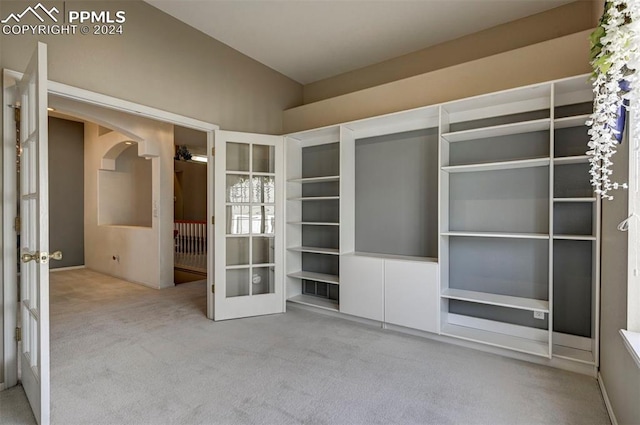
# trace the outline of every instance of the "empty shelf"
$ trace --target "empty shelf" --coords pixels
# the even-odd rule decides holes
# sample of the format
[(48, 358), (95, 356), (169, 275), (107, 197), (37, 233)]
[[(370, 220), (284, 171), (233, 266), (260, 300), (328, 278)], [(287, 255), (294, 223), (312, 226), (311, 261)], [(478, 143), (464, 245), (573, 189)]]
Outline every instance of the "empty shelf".
[(311, 253), (324, 254), (335, 255), (339, 255), (339, 249), (329, 248), (310, 247), (304, 246), (300, 246), (298, 247), (294, 247), (288, 248), (288, 250), (298, 252)]
[(545, 313), (549, 313), (549, 302), (544, 300), (533, 299), (495, 294), (458, 289), (448, 288), (443, 291), (442, 296), (444, 298), (477, 303), (511, 308), (532, 311), (541, 311)]
[(339, 226), (339, 223), (335, 222), (288, 222), (288, 224), (297, 225), (305, 225), (324, 226)]
[(553, 345), (553, 356), (559, 358), (570, 360), (582, 363), (591, 365), (595, 365), (594, 357), (592, 351), (586, 351), (564, 346), (558, 345)]
[(288, 276), (294, 278), (322, 282), (332, 284), (339, 284), (339, 276), (327, 274), (313, 272), (303, 271), (298, 271), (300, 272), (289, 273)]
[(590, 114), (584, 114), (582, 115), (572, 116), (554, 119), (554, 128), (559, 129), (571, 127), (578, 127), (586, 125), (586, 121), (590, 118)]
[(524, 338), (517, 337), (500, 333), (482, 330), (473, 328), (450, 324), (446, 324), (442, 327), (441, 334), (452, 337), (485, 344), (496, 347), (503, 348), (544, 357), (549, 358), (548, 343)]
[(306, 295), (299, 295), (289, 298), (287, 301), (294, 303), (306, 305), (325, 309), (335, 311), (339, 311), (339, 305), (336, 301), (324, 298)]
[(320, 196), (316, 197), (308, 197), (290, 198), (287, 200), (294, 201), (315, 201), (334, 200), (338, 200), (341, 198), (338, 196)]
[(542, 167), (550, 165), (550, 158), (533, 158), (535, 159), (530, 159), (507, 161), (488, 163), (483, 163), (462, 165), (446, 166), (442, 167), (442, 170), (450, 173), (473, 172), (488, 171), (512, 169)]
[(321, 176), (323, 177), (319, 177), (301, 178), (287, 180), (290, 182), (297, 183), (313, 183), (332, 182), (336, 182), (340, 180), (340, 176)]
[(573, 198), (554, 198), (553, 200), (554, 202), (563, 203), (569, 203), (573, 202), (578, 203), (583, 203), (596, 202), (597, 198), (593, 197), (577, 197)]
[(589, 156), (585, 155), (579, 155), (581, 156), (576, 156), (560, 157), (554, 158), (554, 165), (566, 165), (573, 164), (588, 163), (589, 161)]
[(465, 237), (476, 237), (499, 238), (507, 238), (530, 239), (549, 239), (549, 235), (540, 233), (515, 233), (493, 232), (474, 232), (456, 231), (451, 232), (444, 232), (440, 234), (444, 236)]
[(550, 119), (546, 118), (544, 119), (534, 120), (481, 128), (473, 129), (442, 134), (442, 138), (450, 142), (456, 142), (495, 137), (539, 131), (550, 130)]
[(582, 240), (591, 241), (596, 240), (596, 236), (590, 235), (571, 235), (561, 234), (557, 234), (553, 236), (554, 241), (555, 240)]

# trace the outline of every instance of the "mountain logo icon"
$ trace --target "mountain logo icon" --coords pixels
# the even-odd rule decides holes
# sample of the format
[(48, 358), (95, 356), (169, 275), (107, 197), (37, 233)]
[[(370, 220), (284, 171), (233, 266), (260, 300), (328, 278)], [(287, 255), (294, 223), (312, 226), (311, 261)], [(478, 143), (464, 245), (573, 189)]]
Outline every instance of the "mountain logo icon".
[(8, 24), (12, 19), (15, 23), (19, 23), (26, 14), (30, 13), (36, 17), (40, 22), (45, 23), (43, 16), (48, 16), (54, 22), (58, 22), (57, 18), (53, 15), (59, 13), (59, 10), (55, 7), (48, 9), (39, 2), (35, 7), (28, 6), (23, 12), (18, 14), (12, 13), (6, 18), (0, 21), (3, 24)]

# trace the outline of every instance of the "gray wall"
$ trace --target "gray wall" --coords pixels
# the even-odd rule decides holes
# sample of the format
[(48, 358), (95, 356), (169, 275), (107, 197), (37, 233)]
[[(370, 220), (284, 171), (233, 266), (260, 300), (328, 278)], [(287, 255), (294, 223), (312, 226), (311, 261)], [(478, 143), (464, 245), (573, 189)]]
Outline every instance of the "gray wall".
[[(623, 343), (619, 331), (627, 326), (626, 306), (627, 302), (627, 233), (619, 232), (616, 228), (619, 222), (625, 219), (628, 213), (628, 198), (625, 191), (615, 191), (613, 201), (603, 201), (602, 216), (601, 325), (601, 355), (600, 372), (614, 412), (619, 424), (638, 424), (640, 420), (640, 372)], [(629, 143), (625, 140), (613, 159), (614, 167), (613, 181), (626, 181), (628, 174), (628, 153)]]
[(355, 203), (355, 242), (357, 251), (413, 256), (437, 257), (438, 183), (438, 144), (437, 129), (429, 129), (356, 140), (355, 185), (356, 190)]
[(50, 268), (55, 268), (84, 265), (84, 123), (49, 117), (49, 206), (50, 220), (49, 224), (50, 250), (63, 250), (63, 257), (62, 261), (51, 261)]

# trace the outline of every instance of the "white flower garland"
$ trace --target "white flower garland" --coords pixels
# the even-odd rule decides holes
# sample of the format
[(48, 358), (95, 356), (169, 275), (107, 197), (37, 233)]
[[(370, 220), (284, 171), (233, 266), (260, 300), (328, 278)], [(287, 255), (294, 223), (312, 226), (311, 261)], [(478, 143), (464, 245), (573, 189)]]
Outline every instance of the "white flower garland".
[[(640, 62), (640, 52), (638, 48), (640, 40), (640, 0), (613, 0), (608, 2), (610, 5), (605, 13), (608, 14), (601, 24), (605, 31), (600, 41), (603, 47), (593, 61), (596, 77), (593, 85), (594, 97), (594, 109), (590, 120), (586, 123), (591, 127), (589, 131), (591, 138), (588, 144), (591, 168), (590, 173), (594, 191), (604, 199), (614, 199), (608, 192), (621, 188), (629, 188), (626, 183), (611, 182), (610, 177), (613, 172), (611, 168), (613, 164), (611, 158), (616, 153), (618, 111), (625, 99), (630, 99), (630, 124), (635, 128), (631, 129), (633, 135), (640, 134), (640, 115), (636, 85), (639, 80), (636, 71)], [(625, 93), (620, 87), (620, 83), (623, 79), (629, 83), (630, 90)]]

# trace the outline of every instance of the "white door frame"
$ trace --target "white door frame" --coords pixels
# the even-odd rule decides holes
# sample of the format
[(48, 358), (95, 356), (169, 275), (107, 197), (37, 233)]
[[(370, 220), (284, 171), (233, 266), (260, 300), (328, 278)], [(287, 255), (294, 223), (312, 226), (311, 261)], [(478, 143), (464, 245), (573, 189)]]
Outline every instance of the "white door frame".
[[(2, 224), (3, 259), (2, 266), (4, 315), (3, 320), (4, 354), (4, 382), (0, 383), (0, 390), (14, 386), (18, 383), (17, 362), (17, 344), (14, 333), (17, 326), (17, 245), (16, 234), (13, 227), (17, 203), (15, 150), (16, 134), (12, 108), (6, 106), (16, 104), (16, 93), (12, 86), (24, 76), (19, 72), (3, 69), (3, 135), (4, 133), (2, 184), (3, 191)], [(214, 131), (219, 129), (218, 125), (98, 93), (49, 80), (48, 85), (48, 94), (74, 100), (76, 101), (189, 128), (207, 133), (208, 147), (212, 144)], [(208, 265), (213, 266), (213, 252), (208, 250)], [(212, 305), (213, 301), (211, 291), (207, 290), (208, 305)], [(212, 226), (208, 225), (208, 237), (212, 238)], [(208, 317), (212, 318), (212, 307), (208, 307)], [(208, 217), (213, 216), (213, 210), (207, 210)], [(212, 182), (208, 179), (207, 186)], [(214, 273), (212, 268), (209, 273)]]

